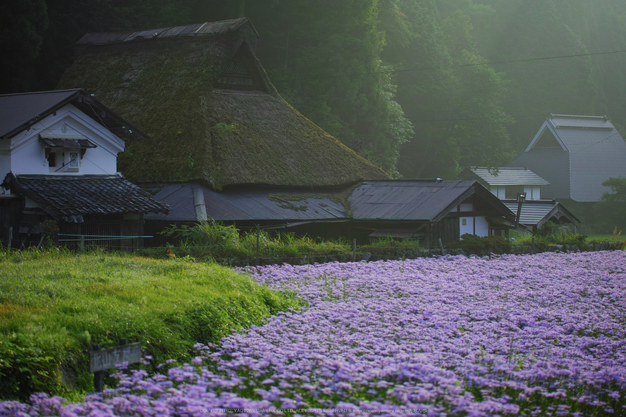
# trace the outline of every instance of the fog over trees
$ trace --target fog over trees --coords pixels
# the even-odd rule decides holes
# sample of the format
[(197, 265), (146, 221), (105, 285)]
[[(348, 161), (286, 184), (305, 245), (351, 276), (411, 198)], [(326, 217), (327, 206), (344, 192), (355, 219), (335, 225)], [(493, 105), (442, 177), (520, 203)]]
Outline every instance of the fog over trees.
[(258, 56), (281, 95), (299, 111), (357, 152), (393, 174), (409, 178), (452, 177), (469, 165), (501, 166), (523, 150), (549, 113), (607, 115), (623, 134), (626, 123), (626, 1), (620, 0), (217, 0), (23, 0), (4, 3), (0, 15), (0, 47), (3, 51), (0, 78), (1, 93), (52, 89), (73, 59), (73, 45), (85, 32), (148, 29), (247, 16), (260, 33)]

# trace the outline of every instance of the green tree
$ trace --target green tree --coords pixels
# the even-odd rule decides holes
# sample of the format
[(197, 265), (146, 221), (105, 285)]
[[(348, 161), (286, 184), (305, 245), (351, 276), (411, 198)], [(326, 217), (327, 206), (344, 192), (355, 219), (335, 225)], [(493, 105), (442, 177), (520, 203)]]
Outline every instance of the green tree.
[(394, 173), (400, 145), (411, 136), (411, 124), (404, 117), (402, 109), (394, 100), (395, 87), (392, 83), (388, 68), (379, 60), (384, 43), (384, 33), (378, 29), (378, 0), (311, 1), (307, 0), (268, 0), (246, 4), (246, 14), (256, 26), (263, 41), (259, 45), (259, 57), (277, 88), (294, 107), (348, 146), (390, 173)]
[(610, 188), (611, 191), (603, 194), (600, 202), (595, 205), (597, 219), (602, 219), (602, 226), (604, 230), (611, 230), (616, 227), (620, 230), (626, 231), (626, 177), (618, 177), (616, 178), (610, 178), (603, 182), (602, 185)]
[(572, 2), (557, 5), (558, 0), (474, 0), (496, 13), (492, 21), (481, 20), (477, 38), (486, 43), (478, 44), (478, 50), (498, 71), (502, 71), (510, 82), (508, 92), (503, 101), (506, 112), (516, 118), (517, 122), (509, 128), (514, 148), (519, 152), (526, 146), (548, 114), (553, 113), (576, 114), (594, 114), (598, 95), (592, 69), (590, 57), (584, 55), (590, 51), (580, 37), (566, 22), (562, 14), (573, 6)]
[(580, 38), (590, 52), (599, 54), (590, 57), (592, 73), (598, 93), (595, 109), (597, 115), (607, 115), (624, 135), (626, 123), (626, 53), (615, 53), (615, 51), (626, 51), (626, 2), (619, 0), (606, 0), (599, 2), (591, 0), (555, 0), (557, 7), (563, 14), (563, 20)]
[(22, 0), (18, 1), (4, 1), (0, 10), (0, 50), (2, 50), (0, 72), (0, 92), (10, 93), (30, 90), (33, 76), (35, 59), (39, 56), (44, 37), (44, 33), (48, 25), (48, 13), (45, 0)]
[[(470, 18), (460, 7), (468, 2), (449, 2), (438, 3), (428, 0), (405, 0), (400, 4), (411, 25), (412, 41), (401, 48), (397, 45), (389, 49), (384, 56), (398, 67), (399, 101), (414, 126), (415, 134), (411, 141), (404, 146), (400, 166), (401, 173), (407, 177), (454, 177), (462, 168), (472, 165), (500, 166), (511, 158), (510, 143), (506, 127), (511, 121), (502, 108), (502, 102), (505, 92), (505, 79), (497, 73), (478, 55), (471, 36), (472, 28)], [(442, 6), (442, 13), (436, 6)]]
[(18, 92), (53, 89), (64, 71), (72, 63), (74, 43), (86, 33), (101, 31), (135, 30), (176, 25), (189, 23), (192, 3), (188, 0), (109, 0), (105, 1), (97, 0), (74, 1), (70, 0), (20, 0), (3, 2), (0, 18), (0, 46), (3, 50), (0, 83), (0, 92)]

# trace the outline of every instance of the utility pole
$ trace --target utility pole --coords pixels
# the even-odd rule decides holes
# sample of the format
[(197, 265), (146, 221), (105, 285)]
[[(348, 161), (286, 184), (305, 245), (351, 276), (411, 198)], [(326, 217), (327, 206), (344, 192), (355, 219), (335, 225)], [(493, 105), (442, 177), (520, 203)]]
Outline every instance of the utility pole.
[(519, 224), (521, 213), (522, 205), (525, 200), (526, 196), (526, 192), (521, 192), (517, 194), (517, 199), (518, 205), (515, 226), (516, 230), (519, 226)]

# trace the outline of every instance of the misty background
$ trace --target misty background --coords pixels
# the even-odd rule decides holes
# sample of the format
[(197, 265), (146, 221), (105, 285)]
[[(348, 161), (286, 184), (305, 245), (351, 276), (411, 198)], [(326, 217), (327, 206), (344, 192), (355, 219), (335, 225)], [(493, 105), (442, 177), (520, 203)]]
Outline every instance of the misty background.
[(626, 2), (620, 0), (223, 0), (23, 0), (4, 3), (0, 15), (0, 47), (2, 51), (0, 94), (54, 89), (63, 72), (72, 63), (74, 43), (87, 32), (151, 29), (247, 16), (259, 32), (258, 57), (279, 92), (295, 108), (351, 148), (395, 176), (454, 178), (465, 166), (501, 166), (525, 149), (549, 113), (608, 116), (623, 136), (626, 116)]

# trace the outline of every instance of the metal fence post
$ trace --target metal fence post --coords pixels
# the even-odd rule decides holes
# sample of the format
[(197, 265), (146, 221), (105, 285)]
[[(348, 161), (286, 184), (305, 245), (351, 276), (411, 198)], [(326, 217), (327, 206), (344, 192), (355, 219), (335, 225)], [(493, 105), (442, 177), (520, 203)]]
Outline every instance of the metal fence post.
[[(104, 383), (104, 371), (95, 371), (94, 374), (94, 388), (95, 392), (101, 392), (103, 391)], [(101, 346), (99, 345), (93, 345), (92, 348), (93, 351), (99, 351), (101, 350)]]
[(258, 223), (256, 226), (256, 265), (258, 266), (260, 262), (260, 226)]

